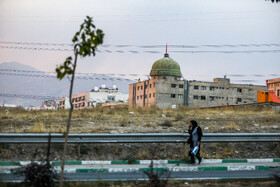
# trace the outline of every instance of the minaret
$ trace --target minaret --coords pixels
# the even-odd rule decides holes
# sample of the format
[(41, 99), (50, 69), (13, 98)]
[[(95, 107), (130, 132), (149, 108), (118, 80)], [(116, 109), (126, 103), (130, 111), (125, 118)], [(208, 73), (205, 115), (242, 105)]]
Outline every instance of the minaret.
[(169, 54), (167, 52), (167, 43), (166, 45), (166, 54), (165, 52), (164, 57), (169, 57)]

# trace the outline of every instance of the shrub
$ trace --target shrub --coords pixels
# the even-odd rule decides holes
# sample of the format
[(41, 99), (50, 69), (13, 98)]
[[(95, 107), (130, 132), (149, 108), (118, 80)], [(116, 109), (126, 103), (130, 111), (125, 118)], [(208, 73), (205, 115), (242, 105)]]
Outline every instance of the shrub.
[(177, 113), (175, 117), (175, 120), (178, 121), (182, 121), (184, 119), (184, 115), (179, 113)]
[(32, 163), (26, 166), (25, 167), (23, 173), (25, 175), (25, 179), (24, 181), (27, 186), (31, 186), (38, 187), (36, 186), (45, 187), (50, 187), (55, 186), (55, 180), (59, 179), (57, 174), (53, 169), (49, 162), (43, 163), (30, 162)]
[(89, 148), (85, 145), (81, 145), (80, 148), (80, 154), (88, 154), (89, 150)]
[(168, 120), (165, 120), (164, 122), (159, 125), (163, 126), (170, 127), (172, 126), (172, 122)]
[(35, 123), (34, 125), (30, 130), (30, 132), (35, 133), (46, 133), (47, 129), (46, 131), (46, 127), (44, 123), (40, 122), (39, 123)]

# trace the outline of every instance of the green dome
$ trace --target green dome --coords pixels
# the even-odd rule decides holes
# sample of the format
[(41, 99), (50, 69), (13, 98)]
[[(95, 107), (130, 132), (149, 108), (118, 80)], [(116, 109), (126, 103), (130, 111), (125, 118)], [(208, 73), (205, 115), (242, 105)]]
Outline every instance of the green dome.
[(169, 76), (182, 77), (179, 64), (175, 61), (172, 59), (168, 57), (170, 56), (166, 53), (164, 56), (164, 58), (158, 60), (154, 63), (150, 72), (150, 76)]

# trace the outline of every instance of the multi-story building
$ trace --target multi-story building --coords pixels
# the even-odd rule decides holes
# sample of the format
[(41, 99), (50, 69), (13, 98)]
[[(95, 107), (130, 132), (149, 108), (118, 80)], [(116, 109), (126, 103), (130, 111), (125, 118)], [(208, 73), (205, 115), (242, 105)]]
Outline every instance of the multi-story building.
[(145, 107), (156, 106), (160, 108), (165, 108), (170, 107), (173, 105), (185, 105), (184, 95), (186, 94), (186, 86), (185, 81), (181, 79), (182, 75), (181, 73), (179, 64), (169, 57), (170, 56), (166, 53), (163, 58), (159, 60), (154, 63), (150, 72), (150, 80), (140, 81), (136, 83), (129, 85), (129, 104), (128, 102), (130, 108), (135, 107)]
[(41, 109), (46, 110), (52, 110), (57, 109), (59, 105), (57, 101), (53, 100), (49, 100), (42, 102), (41, 107)]
[[(101, 105), (107, 102), (118, 103), (122, 103), (126, 102), (128, 98), (128, 94), (124, 94), (117, 91), (119, 90), (114, 86), (111, 90), (104, 85), (103, 84), (101, 88), (95, 87), (93, 90), (76, 94), (72, 96), (72, 101), (74, 109), (81, 109), (95, 107), (99, 105)], [(69, 98), (64, 97), (60, 99), (60, 109), (69, 109), (70, 107)]]
[(276, 78), (274, 79), (270, 79), (266, 80), (266, 84), (268, 88), (268, 90), (274, 92), (277, 97), (278, 97), (279, 100), (280, 98), (280, 78)]
[(166, 53), (163, 58), (154, 63), (150, 72), (150, 79), (131, 84), (129, 86), (129, 107), (144, 107), (155, 106), (161, 108), (166, 108), (176, 106), (205, 107), (219, 106), (232, 105), (236, 105), (248, 103), (256, 103), (258, 100), (258, 91), (267, 91), (267, 86), (262, 86), (247, 84), (231, 84), (229, 79), (225, 77), (223, 78), (214, 78), (214, 82), (196, 81), (189, 81), (182, 78), (179, 64), (169, 57), (170, 56)]
[(249, 84), (231, 84), (229, 78), (223, 77), (225, 78), (213, 78), (213, 82), (197, 81), (188, 81), (188, 100), (187, 105), (193, 107), (211, 107), (215, 106), (236, 105), (254, 103), (258, 103), (258, 91), (265, 91), (267, 90), (266, 86), (261, 86)]

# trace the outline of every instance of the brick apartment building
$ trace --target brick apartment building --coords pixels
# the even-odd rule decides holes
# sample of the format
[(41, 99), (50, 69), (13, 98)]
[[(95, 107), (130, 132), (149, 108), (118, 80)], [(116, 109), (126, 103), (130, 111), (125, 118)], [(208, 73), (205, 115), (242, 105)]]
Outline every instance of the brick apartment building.
[(276, 78), (274, 79), (270, 79), (266, 80), (266, 84), (268, 88), (268, 90), (274, 92), (277, 97), (278, 97), (279, 100), (280, 98), (280, 78)]

